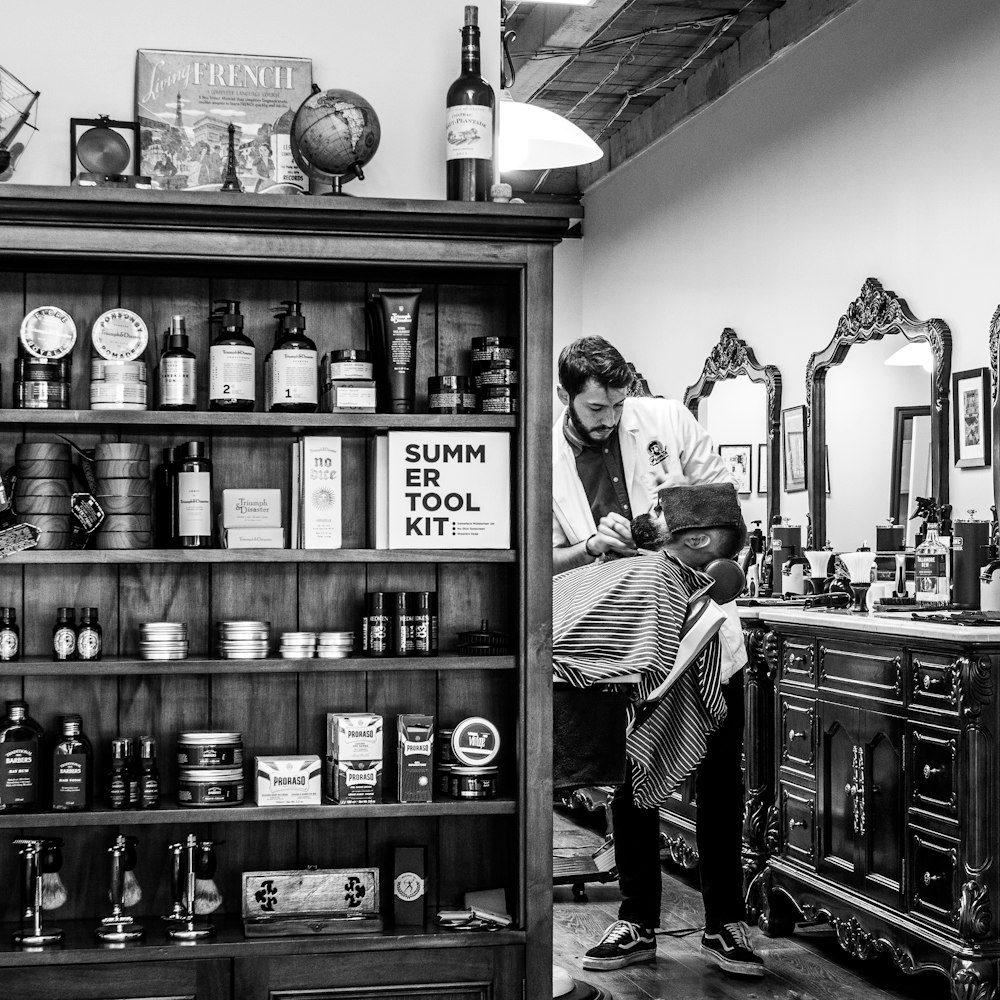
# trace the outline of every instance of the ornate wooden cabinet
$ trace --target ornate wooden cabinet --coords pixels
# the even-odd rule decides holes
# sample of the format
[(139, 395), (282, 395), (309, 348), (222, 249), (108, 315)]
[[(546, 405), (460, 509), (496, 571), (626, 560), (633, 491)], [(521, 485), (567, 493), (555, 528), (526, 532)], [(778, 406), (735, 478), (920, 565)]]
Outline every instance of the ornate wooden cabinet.
[[(56, 303), (74, 316), (80, 332), (70, 410), (0, 409), (0, 458), (9, 466), (15, 443), (69, 436), (83, 448), (102, 441), (147, 441), (154, 459), (166, 445), (205, 440), (213, 460), (215, 493), (228, 486), (288, 487), (290, 444), (300, 433), (338, 434), (343, 440), (344, 548), (333, 550), (206, 550), (27, 551), (0, 562), (0, 604), (16, 607), (26, 657), (0, 666), (0, 698), (24, 698), (49, 732), (60, 712), (81, 712), (100, 776), (108, 770), (111, 738), (150, 732), (159, 741), (164, 800), (159, 811), (110, 811), (102, 780), (96, 807), (81, 813), (0, 814), (0, 993), (24, 1000), (53, 997), (380, 997), (518, 998), (549, 995), (551, 971), (551, 853), (536, 846), (551, 841), (550, 533), (551, 319), (552, 250), (580, 210), (558, 207), (130, 192), (1, 185), (0, 190), (0, 393), (10, 401), (17, 326), (28, 308)], [(272, 306), (284, 299), (300, 300), (319, 350), (365, 346), (364, 301), (380, 285), (422, 287), (415, 415), (207, 413), (208, 315), (215, 298), (239, 298), (260, 367), (273, 338)], [(508, 550), (371, 548), (365, 530), (370, 436), (386, 429), (507, 431), (512, 437), (512, 544)], [(461, 905), (464, 890), (505, 887), (513, 927), (482, 936), (409, 926), (366, 935), (244, 940), (241, 919), (241, 871), (375, 865), (391, 886), (393, 846), (427, 845), (427, 914)], [(376, 711), (386, 719), (385, 799), (376, 805), (274, 807), (186, 808), (177, 805), (176, 732), (208, 728), (242, 732), (246, 754), (323, 753), (327, 711)], [(214, 660), (210, 635), (217, 619), (268, 619), (273, 631), (358, 626), (367, 589), (437, 591), (441, 653), (437, 658)], [(96, 316), (117, 305), (133, 309), (146, 319), (155, 344), (174, 313), (187, 313), (201, 389), (195, 412), (89, 410), (89, 329)], [(496, 799), (395, 802), (395, 715), (431, 711), (441, 724), (478, 714), (493, 718), (502, 733), (501, 781)], [(518, 338), (522, 378), (519, 415), (428, 415), (427, 376), (466, 371), (471, 338), (487, 334)], [(166, 941), (161, 915), (171, 912), (169, 850), (190, 831), (221, 841), (217, 879), (224, 900), (216, 937), (184, 948)], [(18, 858), (10, 842), (20, 836), (63, 837), (68, 904), (49, 917), (67, 930), (65, 947), (27, 951), (10, 944), (19, 917)], [(107, 849), (118, 832), (137, 836), (142, 901), (133, 912), (146, 929), (145, 942), (126, 948), (101, 948), (93, 932), (108, 910)], [(94, 663), (53, 663), (50, 628), (58, 605), (100, 605), (106, 657)], [(180, 662), (142, 661), (138, 654), (138, 624), (163, 619), (187, 622), (192, 654)], [(510, 656), (475, 657), (458, 648), (457, 634), (486, 618), (513, 638)], [(391, 917), (391, 889), (384, 890), (383, 911)]]
[(1000, 722), (995, 676), (1000, 660), (1000, 634), (989, 628), (974, 629), (815, 612), (769, 610), (763, 648), (769, 672), (774, 679), (774, 800), (768, 813), (763, 929), (772, 935), (787, 932), (794, 918), (828, 918), (845, 950), (864, 959), (885, 952), (906, 972), (936, 969), (950, 978), (955, 998), (986, 998), (996, 996), (1000, 930), (993, 910), (1000, 888), (998, 767)]

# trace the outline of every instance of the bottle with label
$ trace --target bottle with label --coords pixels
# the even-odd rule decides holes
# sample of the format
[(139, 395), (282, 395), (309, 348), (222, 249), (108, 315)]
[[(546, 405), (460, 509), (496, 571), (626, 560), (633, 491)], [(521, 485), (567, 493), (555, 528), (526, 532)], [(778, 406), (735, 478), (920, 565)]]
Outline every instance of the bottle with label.
[(932, 513), (928, 518), (926, 525), (926, 535), (923, 542), (915, 549), (915, 594), (917, 602), (946, 603), (950, 600), (950, 582), (947, 574), (948, 558), (948, 549), (939, 539), (936, 515)]
[(175, 474), (174, 470), (175, 448), (169, 447), (162, 450), (162, 462), (156, 467), (153, 477), (153, 488), (154, 536), (156, 548), (170, 547), (176, 534), (173, 518), (175, 511)]
[(281, 328), (275, 344), (265, 360), (265, 374), (268, 384), (269, 409), (274, 412), (315, 412), (318, 404), (318, 356), (315, 343), (305, 335), (305, 319), (301, 312), (301, 303), (291, 300), (285, 300), (286, 312), (277, 315)]
[(369, 592), (366, 599), (367, 605), (367, 610), (365, 631), (367, 655), (373, 657), (382, 657), (390, 655), (392, 651), (391, 634), (391, 618), (388, 612), (384, 592)]
[(432, 605), (430, 592), (417, 592), (412, 595), (413, 610), (410, 617), (412, 638), (411, 647), (411, 654), (417, 656), (430, 656), (436, 651), (432, 649)]
[(140, 781), (141, 765), (136, 752), (136, 741), (131, 738), (125, 738), (125, 752), (127, 768), (128, 808), (139, 808), (140, 792)]
[(111, 809), (116, 810), (123, 810), (129, 807), (129, 776), (128, 753), (128, 740), (121, 738), (116, 738), (111, 741), (112, 756), (108, 779), (109, 797), (108, 801)]
[(212, 464), (205, 456), (203, 442), (189, 442), (180, 448), (175, 463), (176, 502), (174, 547), (191, 548), (210, 548), (212, 541)]
[(76, 651), (78, 660), (95, 661), (102, 659), (103, 633), (99, 620), (98, 608), (84, 607), (80, 609), (80, 621), (76, 633)]
[(243, 317), (239, 311), (240, 301), (223, 299), (218, 301), (210, 321), (219, 323), (220, 329), (210, 348), (210, 376), (209, 409), (215, 411), (253, 411), (255, 404), (255, 347), (253, 341), (243, 334)]
[(398, 656), (409, 656), (413, 650), (412, 617), (410, 613), (410, 595), (406, 592), (399, 592), (394, 595), (394, 611), (392, 621), (393, 643), (393, 653)]
[(495, 101), (493, 90), (481, 74), (480, 33), (478, 22), (478, 7), (471, 5), (466, 6), (462, 40), (461, 75), (452, 83), (447, 92), (446, 133), (446, 199), (471, 202), (488, 201), (494, 179), (493, 148)]
[(0, 812), (31, 812), (40, 805), (40, 771), (42, 752), (42, 729), (28, 714), (28, 704), (21, 700), (9, 700), (6, 704), (6, 717), (0, 724)]
[(76, 633), (75, 608), (59, 607), (57, 617), (53, 630), (53, 659), (57, 661), (67, 661), (76, 659)]
[(80, 811), (92, 808), (93, 792), (93, 754), (90, 740), (82, 733), (82, 720), (80, 715), (72, 714), (60, 717), (61, 736), (54, 746), (52, 753), (52, 808), (57, 811)]
[(21, 655), (20, 631), (16, 621), (16, 610), (12, 607), (0, 607), (0, 661), (7, 662), (19, 660)]
[(165, 346), (159, 360), (158, 371), (159, 408), (163, 410), (195, 410), (196, 392), (195, 355), (189, 350), (184, 316), (175, 315), (171, 319), (171, 328), (165, 339)]
[(160, 787), (160, 779), (156, 756), (156, 743), (154, 738), (150, 736), (141, 736), (140, 742), (139, 809), (159, 809)]

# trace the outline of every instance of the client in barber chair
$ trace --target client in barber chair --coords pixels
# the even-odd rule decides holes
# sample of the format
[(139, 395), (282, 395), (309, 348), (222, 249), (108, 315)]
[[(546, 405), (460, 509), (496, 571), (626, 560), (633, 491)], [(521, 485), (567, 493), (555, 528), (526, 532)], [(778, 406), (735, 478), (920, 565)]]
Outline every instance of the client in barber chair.
[[(741, 763), (744, 706), (741, 669), (747, 661), (740, 624), (732, 600), (742, 587), (738, 584), (724, 597), (725, 623), (663, 698), (632, 724), (626, 740), (627, 774), (610, 802), (622, 901), (617, 919), (583, 958), (584, 970), (607, 970), (655, 960), (661, 896), (658, 808), (689, 773), (696, 771), (697, 821), (696, 835), (705, 919), (701, 951), (728, 973), (763, 976), (763, 963), (749, 939), (743, 895), (741, 853), (743, 790)], [(643, 700), (666, 678), (674, 664), (690, 604), (712, 580), (702, 572), (717, 562), (740, 575), (733, 560), (746, 540), (746, 529), (735, 488), (729, 483), (664, 487), (651, 511), (631, 522), (639, 556), (596, 563), (556, 576), (553, 581), (553, 661), (556, 674), (576, 686), (612, 682), (618, 677), (640, 674), (636, 695)]]

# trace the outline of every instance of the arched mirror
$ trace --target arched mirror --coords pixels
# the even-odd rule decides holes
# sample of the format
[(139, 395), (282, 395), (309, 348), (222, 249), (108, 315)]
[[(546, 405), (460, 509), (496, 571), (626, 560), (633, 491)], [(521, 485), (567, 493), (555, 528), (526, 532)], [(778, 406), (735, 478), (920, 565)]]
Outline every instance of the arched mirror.
[(949, 397), (951, 337), (947, 324), (940, 319), (916, 320), (903, 299), (870, 277), (840, 320), (828, 346), (810, 356), (806, 372), (806, 388), (809, 452), (807, 475), (815, 547), (830, 541), (835, 551), (853, 550), (867, 540), (874, 549), (875, 527), (891, 516), (903, 524), (911, 516), (916, 496), (934, 496), (940, 505), (949, 502)]
[(779, 440), (778, 436), (781, 404), (781, 375), (776, 365), (759, 365), (751, 348), (730, 328), (725, 328), (706, 359), (700, 379), (685, 391), (683, 402), (709, 433), (723, 457), (732, 462), (738, 475), (747, 477), (740, 497), (746, 521), (760, 520), (765, 534), (774, 517), (780, 515)]
[(992, 431), (991, 440), (993, 452), (991, 460), (993, 483), (993, 505), (1000, 505), (1000, 402), (1000, 331), (1000, 305), (997, 306), (991, 321), (989, 339), (991, 386)]

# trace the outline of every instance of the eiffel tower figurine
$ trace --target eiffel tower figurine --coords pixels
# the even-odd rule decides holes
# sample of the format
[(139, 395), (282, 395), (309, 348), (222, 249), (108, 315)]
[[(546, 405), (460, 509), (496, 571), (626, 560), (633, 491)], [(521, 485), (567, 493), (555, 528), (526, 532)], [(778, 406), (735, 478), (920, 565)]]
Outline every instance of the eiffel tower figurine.
[(238, 176), (236, 166), (235, 141), (235, 127), (231, 122), (228, 127), (228, 151), (225, 175), (221, 187), (220, 191), (233, 191), (243, 193), (243, 186)]

